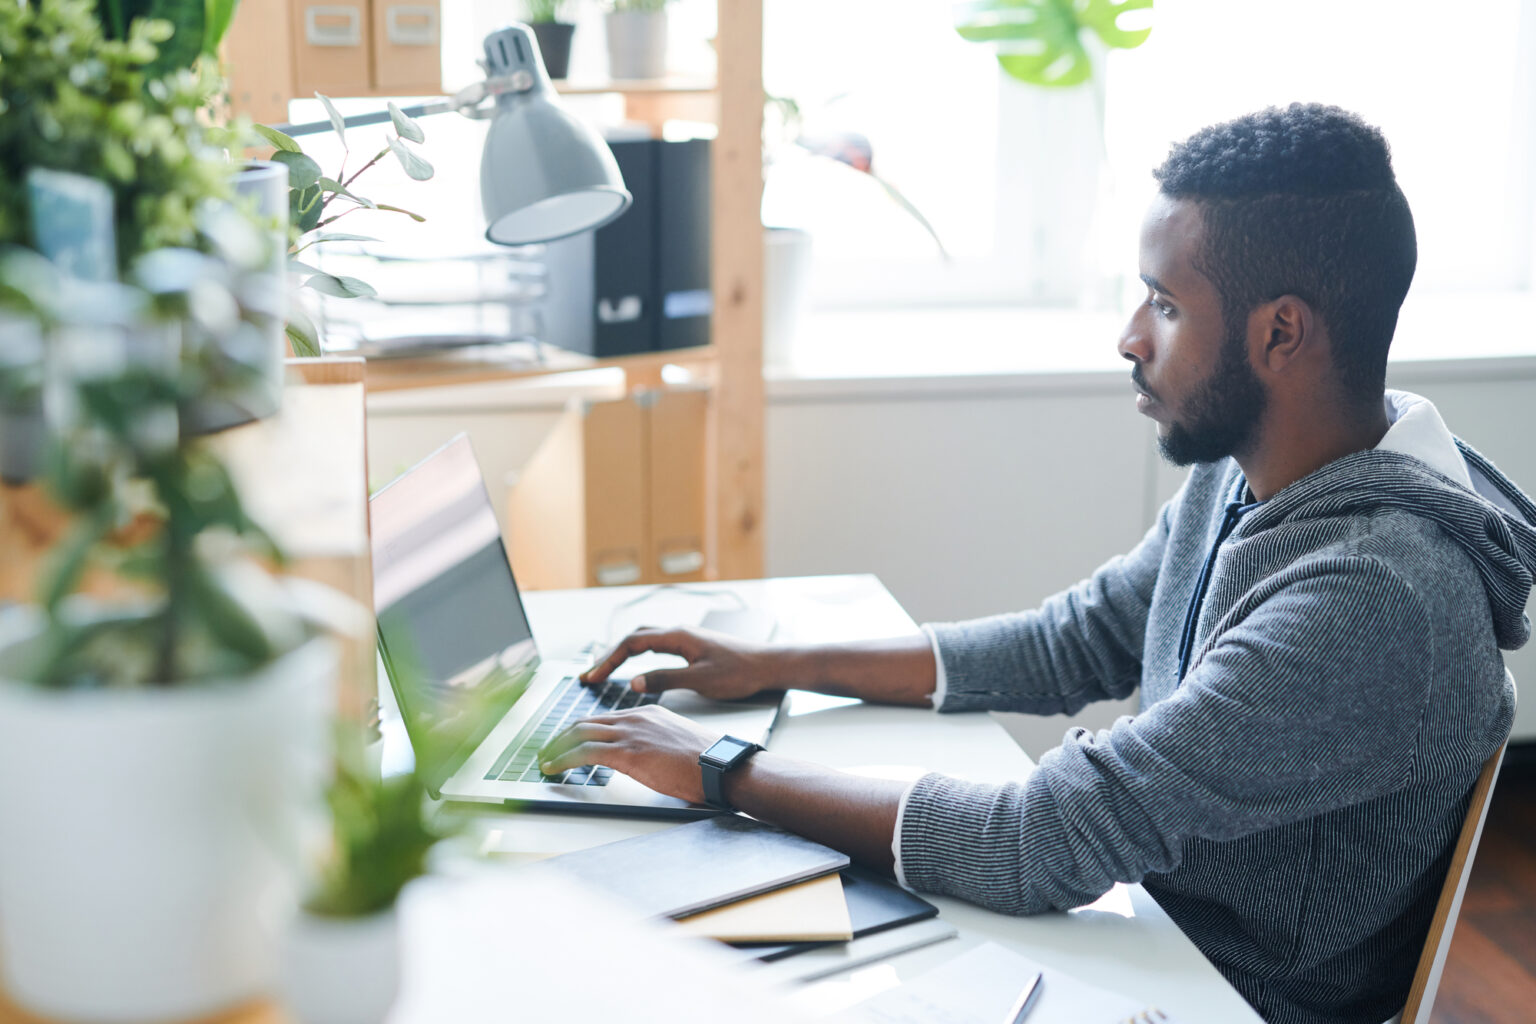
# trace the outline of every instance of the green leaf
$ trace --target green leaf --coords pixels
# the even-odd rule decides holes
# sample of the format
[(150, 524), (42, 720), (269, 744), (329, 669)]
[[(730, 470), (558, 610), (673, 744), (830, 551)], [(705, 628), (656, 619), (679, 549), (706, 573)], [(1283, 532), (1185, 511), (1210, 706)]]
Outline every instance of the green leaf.
[(297, 142), (289, 136), (266, 125), (260, 123), (252, 125), (253, 130), (265, 140), (279, 151), (290, 153), (301, 153), (301, 148)]
[(205, 21), (203, 47), (203, 53), (212, 56), (216, 55), (218, 48), (229, 28), (236, 10), (238, 0), (205, 0)]
[(279, 150), (273, 154), (272, 159), (288, 167), (290, 188), (304, 190), (316, 185), (321, 175), (321, 168), (315, 160), (301, 152), (297, 153)]
[(151, 17), (169, 22), (174, 28), (173, 35), (159, 46), (159, 54), (146, 70), (152, 77), (161, 77), (183, 68), (190, 68), (204, 50), (206, 27), (206, 0), (149, 0), (132, 6), (141, 7), (138, 17)]
[(417, 222), (425, 222), (426, 218), (423, 216), (407, 210), (394, 206), (386, 204), (377, 204), (376, 208), (381, 210), (400, 213), (405, 215)]
[(378, 294), (371, 285), (354, 277), (317, 272), (303, 282), (303, 287), (307, 287), (324, 294), (340, 298), (374, 297)]
[(376, 204), (371, 201), (352, 192), (344, 185), (334, 179), (326, 177), (320, 177), (317, 182), (322, 191), (342, 195), (356, 202), (360, 205), (369, 208), (376, 208)]
[(416, 180), (429, 180), (435, 174), (432, 166), (424, 159), (409, 149), (405, 143), (399, 139), (389, 139), (389, 147), (394, 154), (409, 177)]
[(425, 138), (423, 131), (417, 122), (405, 114), (392, 100), (387, 106), (396, 132), (403, 138), (415, 143), (423, 143)]
[(52, 615), (66, 596), (74, 591), (86, 567), (93, 548), (110, 530), (112, 523), (109, 507), (96, 508), (94, 515), (81, 517), (72, 527), (66, 537), (48, 556), (46, 569), (41, 580), (40, 596), (42, 604)]
[(1151, 33), (1151, 26), (1134, 30), (1124, 30), (1118, 26), (1119, 20), (1125, 13), (1138, 10), (1151, 10), (1154, 0), (1088, 0), (1078, 13), (1078, 19), (1081, 24), (1092, 29), (1107, 46), (1114, 48), (1128, 49), (1137, 47), (1144, 43)]
[(374, 242), (380, 242), (378, 238), (357, 234), (338, 232), (321, 232), (308, 239), (308, 244), (314, 244), (323, 242), (338, 241)]
[(1131, 48), (1142, 44), (1150, 33), (1150, 28), (1135, 30), (1120, 29), (1118, 21), (1127, 12), (1152, 8), (1153, 0), (972, 0), (955, 5), (956, 30), (965, 40), (996, 45), (998, 62), (1011, 76), (1026, 83), (1051, 87), (1064, 87), (1084, 83), (1092, 77), (1094, 67), (1082, 41), (1082, 32), (1089, 28), (1110, 47)]
[(288, 321), (285, 326), (285, 333), (289, 340), (296, 356), (312, 358), (322, 355), (316, 327), (306, 314), (296, 308), (290, 308)]
[(312, 185), (304, 189), (290, 189), (290, 224), (301, 233), (313, 230), (318, 224), (322, 214), (321, 191), (318, 185)]
[(329, 98), (317, 91), (314, 94), (324, 107), (326, 111), (334, 130), (338, 136), (344, 149), (346, 149), (345, 134), (345, 124), (344, 119)]

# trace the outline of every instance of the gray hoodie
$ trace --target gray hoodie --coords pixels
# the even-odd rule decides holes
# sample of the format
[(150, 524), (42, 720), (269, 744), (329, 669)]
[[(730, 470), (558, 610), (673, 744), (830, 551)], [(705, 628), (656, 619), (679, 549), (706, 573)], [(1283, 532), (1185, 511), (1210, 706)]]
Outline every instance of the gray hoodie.
[[(1379, 1024), (1401, 1009), (1479, 768), (1510, 732), (1515, 699), (1499, 650), (1519, 648), (1530, 636), (1524, 609), (1536, 567), (1536, 507), (1491, 464), (1458, 440), (1461, 483), (1416, 457), (1382, 448), (1350, 454), (1254, 504), (1233, 460), (1197, 467), (1137, 548), (1031, 612), (929, 627), (943, 659), (943, 712), (987, 709), (1055, 713), (1141, 690), (1141, 712), (1097, 733), (1072, 729), (1025, 782), (994, 787), (928, 774), (908, 793), (899, 822), (900, 868), (908, 884), (1021, 915), (1091, 902), (1116, 882), (1139, 882), (1271, 1024)], [(1390, 394), (1388, 407), (1412, 405), (1415, 396)]]

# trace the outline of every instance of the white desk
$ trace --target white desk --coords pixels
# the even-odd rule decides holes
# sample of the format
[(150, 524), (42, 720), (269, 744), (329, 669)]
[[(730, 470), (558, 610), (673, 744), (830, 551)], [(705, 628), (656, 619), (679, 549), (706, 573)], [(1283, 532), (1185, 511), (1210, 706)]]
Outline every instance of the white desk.
[[(1091, 909), (1023, 919), (993, 913), (954, 899), (934, 898), (943, 918), (959, 928), (960, 938), (897, 957), (890, 962), (900, 977), (912, 977), (986, 940), (997, 942), (1042, 963), (1165, 1009), (1185, 1024), (1257, 1024), (1259, 1017), (1138, 885), (1100, 904), (1117, 904), (1127, 914)], [(799, 641), (869, 639), (914, 633), (916, 625), (874, 576), (834, 576), (716, 584), (692, 584), (627, 603), (654, 590), (646, 587), (531, 593), (525, 599), (535, 635), (546, 657), (573, 657), (594, 640), (613, 642), (635, 626), (696, 623), (708, 608), (732, 606), (725, 589), (775, 613), (780, 624), (776, 640)], [(1033, 764), (989, 715), (938, 715), (926, 710), (877, 706), (797, 692), (771, 743), (774, 751), (846, 769), (912, 778), (915, 769), (932, 769), (981, 781), (1020, 779), (1033, 770)], [(521, 812), (498, 820), (501, 848), (536, 854), (578, 849), (660, 828), (672, 823)]]

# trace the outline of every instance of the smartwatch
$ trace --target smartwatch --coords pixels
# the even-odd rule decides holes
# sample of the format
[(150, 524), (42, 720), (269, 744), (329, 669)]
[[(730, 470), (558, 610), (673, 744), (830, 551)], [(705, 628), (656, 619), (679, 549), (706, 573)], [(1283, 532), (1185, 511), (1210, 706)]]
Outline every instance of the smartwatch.
[(733, 812), (733, 808), (724, 797), (724, 778), (726, 773), (738, 767), (763, 748), (757, 744), (727, 735), (718, 740), (699, 756), (703, 790), (706, 804), (722, 811)]

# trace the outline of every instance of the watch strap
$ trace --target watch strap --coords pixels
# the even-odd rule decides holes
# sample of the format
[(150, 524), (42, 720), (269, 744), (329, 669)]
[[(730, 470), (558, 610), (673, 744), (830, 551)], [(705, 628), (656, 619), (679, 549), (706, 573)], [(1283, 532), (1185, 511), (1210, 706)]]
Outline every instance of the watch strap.
[(721, 738), (739, 745), (732, 758), (725, 761), (711, 755), (714, 745), (700, 756), (699, 762), (702, 786), (706, 804), (722, 811), (734, 812), (734, 808), (724, 796), (725, 775), (743, 764), (762, 749), (761, 745), (730, 736)]

